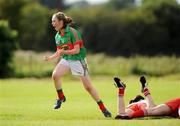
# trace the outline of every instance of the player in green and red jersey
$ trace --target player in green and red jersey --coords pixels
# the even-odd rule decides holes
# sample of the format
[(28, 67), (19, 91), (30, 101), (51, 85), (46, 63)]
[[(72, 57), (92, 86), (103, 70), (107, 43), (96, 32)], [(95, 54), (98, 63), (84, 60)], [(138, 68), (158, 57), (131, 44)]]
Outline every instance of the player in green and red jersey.
[(85, 59), (86, 57), (86, 49), (84, 46), (82, 38), (80, 32), (70, 26), (71, 22), (72, 24), (72, 19), (61, 12), (57, 12), (59, 13), (55, 13), (52, 17), (52, 24), (55, 29), (57, 32), (55, 39), (57, 50), (52, 56), (46, 56), (44, 57), (46, 61), (48, 61), (56, 58), (61, 56), (61, 60), (60, 61), (56, 66), (53, 72), (52, 77), (53, 78), (56, 90), (57, 90), (58, 98), (54, 107), (54, 109), (59, 109), (61, 106), (62, 102), (66, 102), (66, 98), (62, 90), (62, 84), (60, 80), (62, 76), (71, 71), (72, 75), (76, 75), (79, 76), (82, 82), (84, 87), (92, 97), (97, 103), (100, 109), (103, 113), (105, 117), (111, 117), (111, 113), (107, 110), (99, 96), (98, 93), (92, 84), (88, 73), (88, 69), (87, 64)]

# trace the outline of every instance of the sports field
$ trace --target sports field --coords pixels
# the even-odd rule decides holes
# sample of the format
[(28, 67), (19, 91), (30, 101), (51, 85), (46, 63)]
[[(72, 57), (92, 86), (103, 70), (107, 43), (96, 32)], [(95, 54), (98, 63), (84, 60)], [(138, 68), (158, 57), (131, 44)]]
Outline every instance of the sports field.
[[(108, 119), (103, 116), (99, 109), (97, 105), (83, 88), (81, 82), (76, 78), (71, 78), (67, 77), (63, 78), (63, 89), (65, 93), (67, 100), (66, 102), (62, 104), (62, 108), (58, 110), (53, 110), (53, 105), (56, 98), (56, 94), (54, 86), (50, 78), (42, 79), (29, 78), (21, 79), (6, 79), (0, 80), (0, 126), (55, 126), (53, 125), (62, 126), (118, 126), (148, 126), (180, 126), (180, 120), (171, 118), (152, 118), (152, 117), (129, 120), (114, 120), (114, 116), (116, 116), (117, 106), (117, 89), (113, 86), (112, 76), (97, 76), (92, 78), (93, 82), (101, 97), (107, 107), (112, 113), (113, 117)], [(179, 97), (180, 95), (180, 75), (171, 75), (173, 76), (159, 77), (148, 77), (150, 91), (156, 103), (162, 103), (172, 98)], [(127, 76), (123, 78), (127, 86), (125, 95), (126, 103), (135, 95), (140, 94), (140, 90), (139, 79), (137, 76)]]

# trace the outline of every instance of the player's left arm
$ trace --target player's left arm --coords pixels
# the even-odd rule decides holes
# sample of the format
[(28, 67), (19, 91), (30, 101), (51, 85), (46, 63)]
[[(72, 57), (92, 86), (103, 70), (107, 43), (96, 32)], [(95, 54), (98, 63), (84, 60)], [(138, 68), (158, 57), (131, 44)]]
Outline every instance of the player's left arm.
[(71, 55), (78, 54), (80, 51), (80, 47), (77, 43), (75, 46), (74, 44), (74, 48), (70, 50), (62, 50), (61, 54)]
[(82, 39), (81, 35), (78, 31), (73, 28), (69, 28), (71, 29), (71, 43), (73, 43), (74, 48), (70, 50), (64, 50), (63, 49), (62, 54), (71, 55), (78, 54), (80, 51), (80, 47), (81, 49), (80, 44), (82, 43)]

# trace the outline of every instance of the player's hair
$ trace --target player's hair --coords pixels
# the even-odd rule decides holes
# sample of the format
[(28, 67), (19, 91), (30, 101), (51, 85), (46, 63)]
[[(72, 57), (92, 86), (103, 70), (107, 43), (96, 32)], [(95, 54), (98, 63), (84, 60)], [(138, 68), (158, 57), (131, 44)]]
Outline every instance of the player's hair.
[(129, 101), (129, 104), (137, 102), (141, 100), (144, 100), (144, 97), (140, 95), (137, 95), (135, 98)]
[(64, 24), (63, 28), (66, 28), (67, 25), (70, 24), (68, 25), (73, 26), (73, 22), (71, 21), (73, 21), (71, 17), (66, 16), (63, 12), (58, 12), (53, 15), (60, 21), (61, 20), (63, 20)]

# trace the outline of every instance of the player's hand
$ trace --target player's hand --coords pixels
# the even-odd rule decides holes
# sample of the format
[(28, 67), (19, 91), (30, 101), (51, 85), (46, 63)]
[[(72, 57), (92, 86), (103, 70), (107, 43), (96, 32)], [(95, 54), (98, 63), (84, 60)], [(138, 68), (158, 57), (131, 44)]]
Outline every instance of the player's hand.
[(44, 56), (44, 61), (49, 61), (51, 59), (47, 56)]

